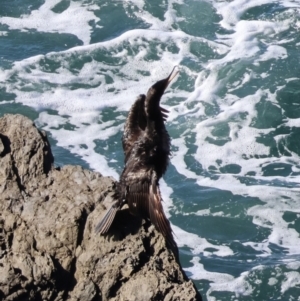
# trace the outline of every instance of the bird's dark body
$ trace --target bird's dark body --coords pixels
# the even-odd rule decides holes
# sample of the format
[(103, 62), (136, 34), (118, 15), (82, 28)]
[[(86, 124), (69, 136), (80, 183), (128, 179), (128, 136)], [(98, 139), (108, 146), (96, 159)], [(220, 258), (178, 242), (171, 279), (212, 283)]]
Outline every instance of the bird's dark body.
[(166, 88), (173, 77), (171, 72), (169, 77), (156, 83), (148, 90), (147, 95), (140, 95), (132, 106), (125, 123), (122, 142), (125, 158), (125, 166), (120, 178), (118, 185), (118, 199), (111, 209), (107, 213), (96, 229), (102, 233), (107, 232), (114, 218), (116, 211), (120, 209), (124, 203), (128, 204), (130, 212), (134, 215), (150, 220), (155, 226), (157, 230), (163, 234), (170, 247), (177, 253), (177, 247), (172, 234), (170, 224), (164, 213), (161, 202), (162, 200), (159, 188), (159, 180), (166, 171), (169, 162), (170, 150), (170, 138), (165, 126), (164, 121), (166, 117), (166, 110), (160, 107), (160, 100)]
[(143, 131), (139, 137), (133, 144), (124, 169), (121, 175), (119, 185), (120, 193), (129, 205), (129, 209), (132, 214), (141, 216), (145, 218), (149, 218), (149, 192), (150, 186), (154, 185), (158, 188), (158, 181), (165, 172), (169, 163), (170, 147), (170, 139), (162, 120), (162, 122), (159, 127), (153, 122)]
[(135, 171), (146, 168), (154, 170), (159, 178), (164, 174), (167, 168), (169, 162), (170, 148), (170, 138), (168, 133), (165, 128), (163, 120), (162, 119), (160, 123), (152, 121), (148, 122), (147, 128), (142, 132), (138, 139), (134, 142), (129, 155), (126, 162), (126, 165), (121, 177), (122, 178), (129, 166), (134, 165)]
[[(131, 152), (133, 145), (137, 141), (141, 138), (145, 131), (147, 124), (147, 118), (145, 110), (145, 105), (146, 95), (143, 94), (138, 96), (138, 97), (132, 106), (129, 112), (124, 126), (124, 130), (122, 138), (122, 144), (124, 152), (125, 159), (125, 163), (126, 163)], [(158, 127), (158, 132), (161, 132), (162, 138), (163, 143), (168, 143), (168, 149), (170, 144), (170, 139), (168, 134), (165, 128), (164, 121), (166, 119), (168, 111), (160, 107), (159, 108), (159, 112), (157, 112), (157, 122), (154, 126)], [(160, 145), (162, 143), (159, 141), (156, 142)]]

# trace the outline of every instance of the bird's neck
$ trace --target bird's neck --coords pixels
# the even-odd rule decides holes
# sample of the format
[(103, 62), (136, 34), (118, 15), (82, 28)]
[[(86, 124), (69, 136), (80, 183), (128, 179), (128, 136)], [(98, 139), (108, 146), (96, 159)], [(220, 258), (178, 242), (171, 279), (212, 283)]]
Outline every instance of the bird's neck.
[(162, 116), (160, 111), (159, 110), (153, 119), (150, 115), (147, 119), (147, 129), (150, 131), (159, 133), (162, 128), (165, 128), (164, 123), (163, 116)]

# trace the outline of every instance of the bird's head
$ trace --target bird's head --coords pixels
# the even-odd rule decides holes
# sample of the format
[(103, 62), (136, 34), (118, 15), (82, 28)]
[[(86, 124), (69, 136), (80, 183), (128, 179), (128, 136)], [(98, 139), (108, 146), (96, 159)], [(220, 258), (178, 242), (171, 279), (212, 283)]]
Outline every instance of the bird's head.
[(145, 101), (145, 110), (148, 117), (154, 117), (155, 119), (157, 112), (161, 112), (159, 104), (162, 96), (170, 83), (175, 77), (178, 73), (179, 72), (177, 66), (175, 66), (169, 76), (166, 78), (156, 82), (153, 86), (150, 87), (147, 93)]

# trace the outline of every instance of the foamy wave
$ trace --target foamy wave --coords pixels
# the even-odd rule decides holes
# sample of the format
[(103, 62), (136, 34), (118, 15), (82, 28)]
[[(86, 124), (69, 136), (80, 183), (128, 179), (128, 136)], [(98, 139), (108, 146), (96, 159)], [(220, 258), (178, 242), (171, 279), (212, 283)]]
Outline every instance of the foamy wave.
[(37, 10), (33, 10), (29, 15), (23, 15), (19, 18), (7, 17), (0, 17), (0, 23), (8, 25), (10, 30), (15, 30), (26, 31), (34, 29), (40, 32), (55, 32), (59, 33), (72, 34), (76, 36), (84, 42), (84, 44), (89, 44), (92, 27), (88, 24), (92, 21), (96, 22), (99, 20), (92, 11), (100, 8), (96, 5), (89, 5), (88, 7), (77, 1), (70, 1), (69, 6), (55, 13), (55, 7), (61, 4), (61, 0), (46, 0), (44, 4), (40, 6)]

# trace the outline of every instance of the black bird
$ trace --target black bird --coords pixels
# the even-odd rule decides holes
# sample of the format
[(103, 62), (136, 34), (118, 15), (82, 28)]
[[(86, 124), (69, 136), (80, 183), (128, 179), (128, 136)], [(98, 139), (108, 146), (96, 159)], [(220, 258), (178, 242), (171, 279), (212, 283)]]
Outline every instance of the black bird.
[[(140, 94), (132, 106), (129, 112), (125, 123), (123, 136), (122, 137), (122, 143), (124, 154), (125, 160), (125, 164), (127, 161), (130, 153), (135, 140), (136, 142), (145, 130), (147, 123), (147, 119), (145, 109), (145, 103), (146, 95)], [(160, 110), (164, 120), (169, 116), (166, 114), (170, 112), (160, 106)]]
[(169, 84), (177, 74), (176, 66), (168, 77), (155, 83), (148, 91), (146, 96), (141, 94), (133, 105), (128, 115), (125, 125), (122, 141), (125, 157), (125, 166), (120, 178), (118, 185), (117, 200), (107, 212), (104, 217), (96, 227), (96, 231), (102, 234), (107, 233), (113, 221), (117, 211), (126, 203), (128, 204), (130, 213), (137, 216), (148, 219), (154, 224), (157, 230), (163, 234), (166, 240), (177, 256), (177, 247), (172, 234), (172, 230), (170, 224), (163, 211), (161, 194), (159, 187), (159, 180), (165, 172), (169, 163), (170, 149), (170, 138), (164, 123), (168, 111), (160, 107), (160, 100), (165, 90)]

